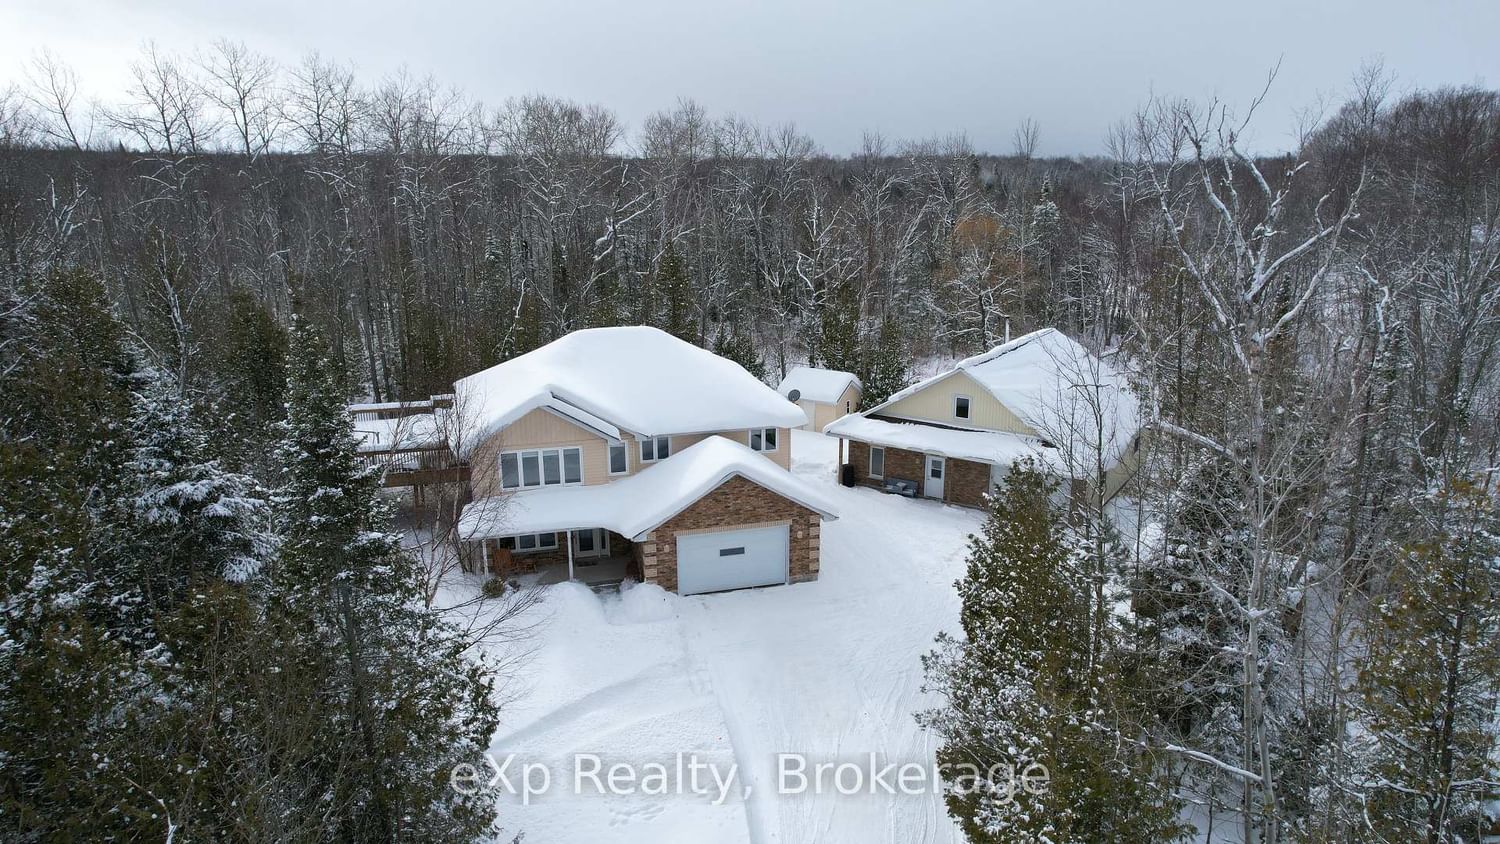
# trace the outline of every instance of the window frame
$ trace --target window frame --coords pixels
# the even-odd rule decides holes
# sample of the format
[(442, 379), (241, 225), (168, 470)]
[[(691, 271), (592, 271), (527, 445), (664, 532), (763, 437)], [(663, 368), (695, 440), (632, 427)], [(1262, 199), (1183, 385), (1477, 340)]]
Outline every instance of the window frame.
[[(517, 491), (555, 486), (574, 486), (583, 485), (585, 478), (582, 450), (580, 446), (559, 446), (555, 447), (511, 450), (501, 452), (499, 458), (501, 490)], [(514, 458), (516, 470), (516, 484), (507, 486), (505, 468), (506, 458)], [(568, 452), (576, 452), (576, 463), (578, 471), (578, 480), (568, 481)], [(554, 460), (558, 481), (554, 483), (547, 483), (547, 466), (549, 456)], [(526, 465), (529, 457), (535, 469), (536, 483), (527, 483)]]
[[(511, 550), (513, 554), (531, 554), (556, 550), (559, 546), (556, 532), (550, 532), (518, 534), (503, 538), (511, 540)], [(530, 539), (533, 543), (531, 547), (523, 547), (522, 539)], [(544, 543), (543, 538), (550, 538), (550, 543)]]
[[(779, 449), (779, 429), (772, 427), (755, 428), (747, 430), (747, 445), (752, 450), (762, 454), (776, 453)], [(770, 448), (766, 448), (767, 433), (772, 444)], [(758, 433), (760, 437), (760, 446), (756, 445), (755, 438)]]
[[(639, 440), (639, 454), (641, 463), (653, 463), (670, 458), (672, 451), (671, 446), (670, 435), (645, 438)], [(652, 454), (651, 458), (646, 458), (646, 443), (652, 443)], [(664, 445), (666, 454), (660, 454)]]
[[(973, 402), (972, 397), (964, 394), (954, 394), (952, 406), (953, 418), (965, 421), (972, 421)], [(958, 411), (960, 399), (964, 402), (964, 414), (960, 415)]]
[[(884, 479), (884, 471), (886, 455), (884, 446), (869, 446), (868, 465), (868, 477), (875, 479)], [(874, 472), (874, 458), (877, 451), (880, 455), (880, 473)]]
[[(629, 460), (629, 451), (628, 446), (623, 440), (617, 443), (608, 443), (607, 448), (606, 461), (608, 474), (611, 476), (616, 476), (628, 474), (630, 469)], [(616, 472), (614, 468), (613, 454), (618, 447), (622, 456), (623, 468)]]

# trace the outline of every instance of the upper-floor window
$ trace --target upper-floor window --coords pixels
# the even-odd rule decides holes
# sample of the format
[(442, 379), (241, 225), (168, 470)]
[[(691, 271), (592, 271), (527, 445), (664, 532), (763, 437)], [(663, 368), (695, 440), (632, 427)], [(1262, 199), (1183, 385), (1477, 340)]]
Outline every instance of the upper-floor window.
[(971, 402), (970, 397), (961, 395), (954, 395), (953, 414), (956, 419), (969, 420), (971, 413)]
[(576, 447), (565, 448), (543, 449), (503, 452), (500, 459), (502, 489), (513, 489), (557, 485), (582, 484), (581, 449)]
[(846, 400), (845, 404), (845, 408), (846, 414), (852, 412), (852, 400)]
[(624, 442), (610, 444), (608, 449), (609, 471), (610, 475), (625, 474), (628, 470), (628, 453)]
[(749, 432), (749, 445), (752, 450), (763, 452), (774, 452), (777, 448), (777, 429), (773, 427), (752, 429)]
[(650, 462), (667, 459), (670, 455), (670, 439), (664, 436), (640, 440), (640, 458), (642, 462)]

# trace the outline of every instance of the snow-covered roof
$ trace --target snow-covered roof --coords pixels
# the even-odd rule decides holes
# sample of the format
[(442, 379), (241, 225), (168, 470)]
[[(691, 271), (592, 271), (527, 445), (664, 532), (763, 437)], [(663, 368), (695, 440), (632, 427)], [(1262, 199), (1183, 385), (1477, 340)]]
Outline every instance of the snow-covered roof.
[(358, 420), (354, 422), (354, 434), (359, 440), (358, 451), (363, 452), (372, 452), (393, 450), (438, 448), (444, 444), (443, 432), (436, 416), (431, 413), (409, 415), (397, 418)]
[(781, 395), (789, 398), (792, 390), (799, 391), (801, 399), (825, 403), (831, 403), (838, 400), (850, 383), (862, 390), (859, 378), (848, 372), (804, 366), (797, 366), (790, 371), (780, 384), (777, 390)]
[[(960, 361), (954, 368), (895, 393), (883, 404), (866, 412), (878, 416), (884, 408), (928, 387), (958, 371), (965, 372), (1031, 428), (1053, 442), (1064, 443), (1071, 439), (1077, 450), (1090, 451), (1100, 443), (1106, 464), (1112, 464), (1120, 457), (1141, 426), (1139, 402), (1123, 375), (1060, 331), (1049, 327), (1022, 336), (981, 354)], [(1080, 456), (1076, 459), (1082, 466), (1094, 462)]]
[(805, 414), (737, 364), (653, 327), (631, 326), (579, 330), (541, 348), (462, 379), (455, 384), (456, 405), (470, 428), (463, 441), (475, 445), (531, 410), (545, 406), (559, 411), (563, 405), (629, 432), (644, 436), (699, 433), (759, 427), (797, 427), (807, 422)]
[(605, 484), (553, 487), (526, 490), (475, 500), (465, 508), (459, 522), (460, 537), (466, 541), (510, 535), (602, 527), (637, 540), (732, 477), (740, 476), (831, 519), (838, 518), (834, 508), (815, 488), (746, 446), (721, 436), (710, 436), (665, 460), (628, 477)]
[(824, 432), (830, 436), (850, 438), (876, 445), (998, 465), (1007, 466), (1024, 457), (1032, 457), (1042, 465), (1061, 472), (1063, 465), (1055, 448), (1047, 447), (1038, 438), (1006, 432), (955, 429), (926, 424), (871, 418), (857, 413), (844, 416), (827, 425)]

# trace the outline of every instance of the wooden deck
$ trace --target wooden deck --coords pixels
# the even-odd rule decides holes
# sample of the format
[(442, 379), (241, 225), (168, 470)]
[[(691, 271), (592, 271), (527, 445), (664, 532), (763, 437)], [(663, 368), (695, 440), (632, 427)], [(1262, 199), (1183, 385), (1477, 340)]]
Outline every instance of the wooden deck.
[(383, 486), (387, 488), (465, 482), (470, 478), (470, 467), (447, 448), (397, 449), (361, 452), (359, 456), (362, 464), (366, 466), (378, 466), (384, 469)]

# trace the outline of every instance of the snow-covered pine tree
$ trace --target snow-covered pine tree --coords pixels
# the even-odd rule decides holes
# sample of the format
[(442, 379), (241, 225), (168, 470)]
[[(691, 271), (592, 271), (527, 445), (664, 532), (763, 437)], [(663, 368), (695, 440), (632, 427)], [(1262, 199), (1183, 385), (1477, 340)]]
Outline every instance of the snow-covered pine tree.
[(142, 695), (150, 692), (134, 663), (144, 645), (137, 629), (139, 599), (119, 546), (122, 533), (110, 519), (109, 502), (129, 495), (128, 430), (132, 360), (100, 279), (84, 271), (59, 270), (0, 310), (0, 495), (0, 643), (0, 828), (0, 837), (9, 840), (130, 838), (156, 808), (128, 779), (127, 762), (135, 753), (125, 729)]
[(1423, 503), (1420, 529), (1397, 563), (1365, 634), (1369, 646), (1359, 674), (1357, 707), (1366, 722), (1358, 740), (1366, 821), (1381, 840), (1440, 842), (1483, 839), (1487, 833), (1484, 801), (1494, 796), (1500, 776), (1495, 722), (1500, 696), (1500, 519), (1496, 511), (1497, 487), (1455, 477)]
[(494, 807), (485, 798), (456, 795), (448, 785), (449, 772), (461, 761), (479, 765), (497, 718), (485, 667), (465, 656), (469, 642), (424, 605), (414, 562), (401, 551), (378, 493), (379, 474), (361, 466), (333, 364), (321, 334), (300, 320), (293, 321), (287, 419), (279, 452), (286, 472), (275, 503), (285, 544), (269, 575), (267, 619), (282, 665), (271, 700), (297, 700), (296, 741), (281, 744), (281, 770), (297, 772), (289, 791), (267, 797), (264, 811), (273, 811), (272, 799), (299, 813), (300, 822), (320, 825), (302, 832), (335, 840), (466, 841), (491, 827)]
[[(960, 582), (962, 639), (941, 633), (936, 650), (923, 659), (928, 687), (946, 697), (947, 707), (920, 714), (919, 720), (943, 739), (936, 760), (944, 768), (948, 809), (972, 842), (1017, 842), (1172, 841), (1183, 835), (1177, 820), (1178, 804), (1132, 732), (1121, 732), (1115, 711), (1129, 708), (1119, 700), (1111, 701), (1107, 680), (1088, 681), (1089, 617), (1088, 582), (1079, 565), (1079, 543), (1049, 503), (1055, 483), (1030, 462), (1014, 465), (1004, 484), (993, 493), (981, 535), (971, 537), (965, 577)], [(1045, 767), (1045, 784), (1024, 779), (1034, 764)]]

